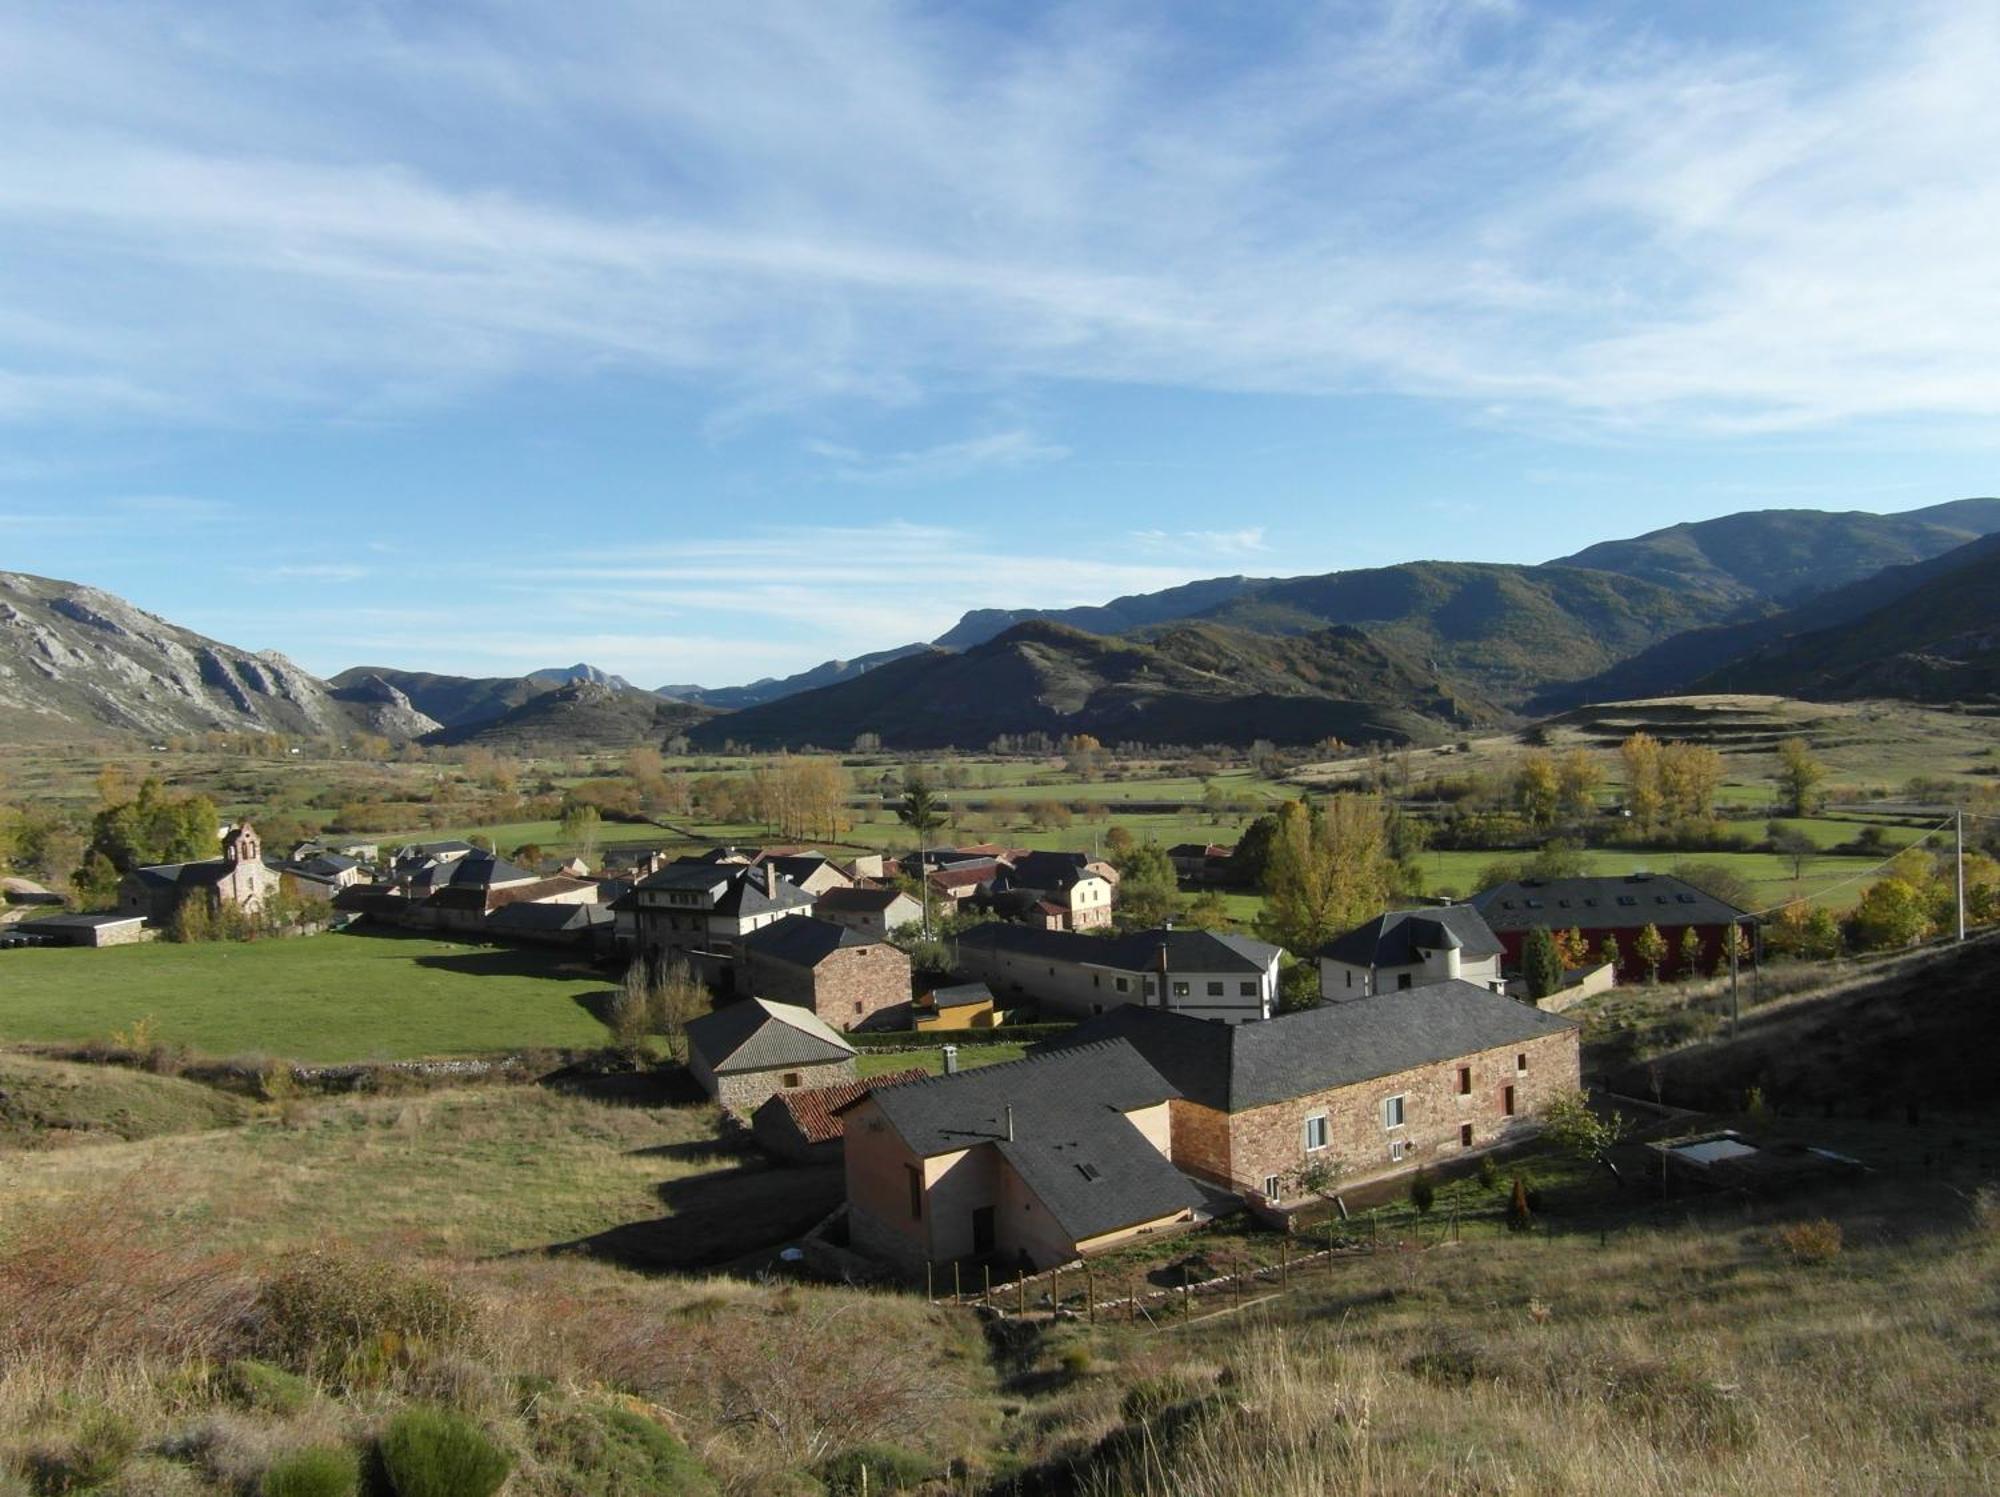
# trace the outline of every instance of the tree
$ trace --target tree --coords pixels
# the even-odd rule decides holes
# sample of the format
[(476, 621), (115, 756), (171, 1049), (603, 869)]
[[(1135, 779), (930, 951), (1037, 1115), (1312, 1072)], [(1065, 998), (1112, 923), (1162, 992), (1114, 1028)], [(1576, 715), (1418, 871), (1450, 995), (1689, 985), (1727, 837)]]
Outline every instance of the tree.
[(1818, 787), (1827, 775), (1826, 766), (1812, 754), (1809, 744), (1802, 738), (1794, 737), (1783, 741), (1778, 747), (1778, 767), (1774, 777), (1784, 802), (1793, 816), (1804, 817), (1812, 814), (1820, 802)]
[(1547, 928), (1537, 926), (1528, 931), (1523, 943), (1522, 969), (1531, 999), (1537, 1003), (1559, 991), (1563, 983), (1563, 963), (1556, 939)]
[(1152, 926), (1174, 917), (1179, 908), (1178, 884), (1171, 860), (1159, 844), (1150, 841), (1134, 845), (1115, 865), (1120, 875), (1117, 891), (1119, 912), (1129, 921), (1144, 926)]
[(1669, 821), (1707, 820), (1713, 816), (1715, 798), (1725, 777), (1724, 762), (1719, 752), (1709, 746), (1686, 743), (1672, 743), (1661, 746), (1657, 756), (1657, 775), (1662, 811)]
[(1265, 886), (1272, 848), (1279, 831), (1279, 820), (1276, 814), (1267, 813), (1258, 816), (1243, 830), (1228, 860), (1228, 875), (1231, 882), (1242, 887), (1261, 889)]
[(86, 910), (108, 909), (115, 904), (119, 889), (120, 875), (109, 859), (100, 851), (93, 849), (86, 856), (83, 862), (71, 876), (70, 887), (79, 904)]
[[(641, 971), (647, 1030), (664, 1039), (669, 1054), (674, 1061), (685, 1063), (688, 1057), (686, 1029), (689, 1022), (711, 1009), (709, 993), (684, 960), (676, 958), (657, 971), (647, 971), (641, 962), (632, 964)], [(627, 983), (631, 982), (633, 969), (628, 968)]]
[(1660, 778), (1660, 747), (1657, 741), (1644, 732), (1634, 732), (1619, 748), (1624, 771), (1626, 807), (1636, 827), (1642, 832), (1651, 832), (1660, 822), (1662, 806)]
[(1118, 859), (1128, 853), (1136, 844), (1136, 840), (1131, 832), (1122, 825), (1112, 825), (1105, 831), (1104, 842), (1105, 852), (1115, 865)]
[(1598, 1163), (1625, 1135), (1629, 1124), (1622, 1114), (1614, 1112), (1607, 1118), (1593, 1111), (1584, 1092), (1572, 1089), (1556, 1093), (1543, 1105), (1542, 1118), (1544, 1136), (1585, 1163)]
[(1537, 750), (1524, 756), (1513, 777), (1512, 798), (1516, 808), (1530, 825), (1538, 829), (1547, 829), (1555, 823), (1561, 804), (1561, 784), (1555, 761), (1547, 752)]
[(918, 874), (923, 911), (922, 931), (927, 938), (931, 932), (930, 891), (927, 869), (923, 867), (923, 854), (927, 849), (928, 835), (944, 824), (945, 812), (942, 800), (930, 787), (920, 773), (913, 771), (905, 778), (904, 797), (896, 809), (897, 819), (917, 833), (919, 848), (919, 863)]
[(571, 804), (562, 814), (560, 825), (565, 839), (574, 845), (577, 855), (587, 863), (591, 861), (597, 848), (601, 827), (601, 816), (596, 806), (588, 803)]
[(1691, 926), (1684, 929), (1679, 942), (1679, 956), (1685, 976), (1693, 977), (1701, 975), (1700, 967), (1704, 951), (1704, 943), (1698, 930)]
[(1914, 945), (1932, 932), (1933, 924), (1925, 891), (1901, 877), (1891, 875), (1869, 886), (1849, 919), (1856, 946), (1865, 949), (1892, 949)]
[(1703, 860), (1679, 860), (1670, 866), (1669, 873), (1721, 902), (1747, 912), (1757, 907), (1758, 896), (1755, 887), (1731, 867), (1720, 862)]
[(1267, 869), (1263, 925), (1271, 940), (1301, 955), (1314, 953), (1331, 938), (1363, 922), (1386, 906), (1393, 879), (1381, 801), (1368, 796), (1338, 795), (1319, 805), (1292, 800), (1282, 807)]
[(1590, 954), (1586, 940), (1579, 928), (1573, 927), (1565, 932), (1556, 932), (1555, 937), (1558, 952), (1565, 969), (1581, 969), (1588, 964)]
[(1650, 981), (1657, 983), (1660, 969), (1668, 954), (1667, 943), (1656, 925), (1649, 922), (1640, 931), (1634, 942), (1634, 955), (1648, 969)]
[(1623, 965), (1624, 959), (1618, 939), (1614, 933), (1607, 932), (1602, 938), (1596, 956), (1599, 965), (1610, 965), (1615, 971)]
[(1185, 917), (1194, 927), (1205, 930), (1224, 930), (1231, 922), (1229, 907), (1222, 894), (1214, 890), (1208, 890), (1191, 901), (1186, 907)]
[(1590, 816), (1596, 809), (1596, 794), (1603, 781), (1603, 768), (1596, 755), (1584, 748), (1579, 747), (1563, 752), (1556, 761), (1560, 815), (1571, 820), (1581, 820)]
[(1102, 770), (1103, 749), (1099, 740), (1089, 734), (1078, 734), (1064, 740), (1062, 747), (1067, 770), (1080, 781), (1089, 782), (1097, 778)]
[(1813, 838), (1802, 830), (1774, 820), (1767, 824), (1767, 840), (1772, 852), (1789, 860), (1795, 884), (1802, 879), (1804, 866), (1819, 850)]

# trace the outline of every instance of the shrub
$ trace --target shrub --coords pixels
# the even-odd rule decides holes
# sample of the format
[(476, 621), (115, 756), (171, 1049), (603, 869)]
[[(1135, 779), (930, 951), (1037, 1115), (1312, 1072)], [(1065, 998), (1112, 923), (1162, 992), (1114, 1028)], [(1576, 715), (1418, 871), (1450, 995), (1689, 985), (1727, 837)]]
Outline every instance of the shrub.
[(230, 1401), (245, 1408), (273, 1414), (290, 1415), (300, 1412), (312, 1398), (312, 1388), (306, 1380), (268, 1363), (242, 1358), (224, 1367), (220, 1380), (222, 1392)]
[(1082, 1377), (1090, 1372), (1094, 1364), (1094, 1359), (1091, 1349), (1085, 1345), (1074, 1345), (1064, 1350), (1059, 1359), (1060, 1366), (1067, 1375), (1072, 1378)]
[(359, 1463), (353, 1451), (340, 1447), (308, 1447), (280, 1456), (266, 1469), (259, 1486), (260, 1497), (353, 1497), (359, 1486)]
[(1199, 1401), (1213, 1392), (1212, 1386), (1185, 1371), (1141, 1379), (1129, 1387), (1122, 1401), (1121, 1412), (1127, 1423), (1139, 1423), (1155, 1418), (1169, 1410)]
[(67, 1444), (31, 1452), (27, 1464), (33, 1488), (45, 1497), (62, 1497), (66, 1494), (84, 1492), (106, 1484), (118, 1475), (137, 1447), (136, 1431), (127, 1419), (109, 1410), (99, 1409), (87, 1414)]
[(1478, 1180), (1482, 1187), (1490, 1190), (1499, 1183), (1499, 1167), (1494, 1157), (1489, 1153), (1481, 1156), (1477, 1171)]
[(1804, 1265), (1822, 1265), (1831, 1262), (1839, 1256), (1843, 1246), (1843, 1234), (1838, 1224), (1824, 1218), (1787, 1224), (1776, 1229), (1774, 1235), (1777, 1242), (1795, 1262)]
[(1409, 1184), (1409, 1197), (1412, 1204), (1419, 1213), (1428, 1214), (1435, 1203), (1435, 1185), (1426, 1168), (1419, 1167)]
[(909, 1490), (919, 1487), (936, 1473), (935, 1463), (924, 1455), (894, 1445), (875, 1443), (853, 1447), (823, 1462), (817, 1472), (830, 1497), (847, 1497), (851, 1494)]
[(628, 1493), (656, 1493), (666, 1497), (713, 1497), (718, 1489), (712, 1477), (678, 1439), (654, 1421), (624, 1408), (573, 1407), (541, 1411), (532, 1423), (533, 1452), (544, 1468), (563, 1471), (565, 1497), (621, 1497)]
[(1507, 1218), (1509, 1230), (1522, 1231), (1528, 1230), (1532, 1224), (1532, 1214), (1527, 1184), (1522, 1176), (1516, 1175), (1513, 1179)]
[(261, 1316), (258, 1340), (265, 1353), (284, 1367), (337, 1384), (376, 1382), (393, 1368), (443, 1348), (463, 1348), (476, 1339), (473, 1306), (452, 1286), (429, 1275), (402, 1269), (378, 1260), (362, 1260), (331, 1254), (314, 1254), (266, 1282), (257, 1300)]
[(476, 1423), (446, 1409), (410, 1409), (395, 1417), (379, 1439), (378, 1450), (383, 1470), (396, 1497), (489, 1497), (501, 1487), (512, 1469), (511, 1459)]

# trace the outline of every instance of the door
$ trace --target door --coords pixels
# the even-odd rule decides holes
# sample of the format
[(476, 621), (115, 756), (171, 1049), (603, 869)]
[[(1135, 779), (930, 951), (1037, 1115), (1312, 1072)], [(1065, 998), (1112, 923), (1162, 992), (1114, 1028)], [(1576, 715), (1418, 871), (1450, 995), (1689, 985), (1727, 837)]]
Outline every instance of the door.
[(995, 1248), (995, 1208), (990, 1205), (973, 1209), (972, 1224), (973, 1256), (989, 1256)]

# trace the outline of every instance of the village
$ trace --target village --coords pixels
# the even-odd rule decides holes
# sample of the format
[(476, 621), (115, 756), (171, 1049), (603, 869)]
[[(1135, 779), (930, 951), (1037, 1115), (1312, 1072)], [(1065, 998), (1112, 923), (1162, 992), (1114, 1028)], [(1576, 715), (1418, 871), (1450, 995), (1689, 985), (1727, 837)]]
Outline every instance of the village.
[[(1346, 1213), (1345, 1198), (1464, 1172), (1533, 1140), (1548, 1109), (1582, 1098), (1578, 1026), (1562, 1012), (1621, 983), (1644, 982), (1668, 951), (1691, 973), (1755, 961), (1757, 920), (1669, 874), (1512, 880), (1457, 900), (1386, 909), (1310, 951), (1288, 951), (1246, 933), (1126, 919), (1115, 862), (1092, 853), (979, 844), (836, 857), (810, 846), (719, 846), (680, 855), (636, 845), (525, 866), (461, 838), (401, 845), (318, 837), (272, 856), (247, 820), (225, 829), (217, 858), (132, 869), (105, 913), (26, 914), (5, 927), (8, 942), (109, 947), (284, 919), (272, 934), (345, 941), (401, 932), (560, 951), (618, 975), (635, 1010), (651, 1005), (666, 1054), (720, 1111), (725, 1125), (782, 1165), (843, 1168), (844, 1198), (796, 1259), (845, 1279), (1007, 1278), (1038, 1273), (1236, 1214), (1284, 1226), (1293, 1214)], [(1232, 848), (1208, 842), (1166, 849), (1175, 880), (1190, 891), (1228, 882)], [(1559, 980), (1530, 990), (1535, 937), (1562, 955)]]

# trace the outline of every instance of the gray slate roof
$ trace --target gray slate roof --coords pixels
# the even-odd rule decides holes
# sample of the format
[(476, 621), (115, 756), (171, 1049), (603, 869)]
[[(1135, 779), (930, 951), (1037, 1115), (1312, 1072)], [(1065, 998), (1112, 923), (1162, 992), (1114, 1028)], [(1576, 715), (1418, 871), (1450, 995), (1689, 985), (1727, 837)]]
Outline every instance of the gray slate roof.
[(1096, 966), (1130, 972), (1153, 972), (1159, 969), (1160, 947), (1166, 945), (1169, 971), (1262, 974), (1280, 949), (1275, 946), (1238, 935), (1193, 929), (1151, 930), (1106, 937), (995, 922), (976, 926), (957, 937), (961, 948), (1000, 950), (1040, 959)]
[(822, 908), (856, 912), (885, 912), (898, 898), (913, 898), (898, 888), (839, 887), (828, 890), (819, 896), (818, 903)]
[(931, 1004), (939, 1009), (994, 1001), (994, 996), (985, 982), (971, 982), (936, 988), (928, 996)]
[[(925, 1157), (990, 1144), (998, 1149), (1074, 1242), (1200, 1205), (1200, 1194), (1123, 1114), (1170, 1099), (1176, 1092), (1129, 1044), (1113, 1043), (1081, 1046), (940, 1077), (875, 1088), (870, 1094), (911, 1151)], [(1007, 1139), (1007, 1107), (1013, 1108), (1013, 1139)]]
[(218, 883), (229, 874), (235, 865), (225, 859), (211, 859), (174, 865), (148, 865), (135, 868), (130, 875), (146, 886), (156, 887), (194, 888)]
[(596, 926), (609, 926), (616, 920), (613, 912), (603, 904), (562, 904), (527, 901), (516, 901), (501, 906), (486, 917), (486, 926), (497, 933), (526, 933), (551, 934), (572, 931), (584, 931)]
[(690, 1047), (699, 1051), (712, 1070), (722, 1074), (835, 1062), (855, 1056), (855, 1049), (808, 1009), (751, 997), (690, 1021), (685, 1029)]
[(775, 893), (766, 892), (766, 870), (738, 864), (689, 863), (676, 863), (647, 876), (636, 885), (640, 889), (688, 889), (708, 891), (713, 901), (711, 908), (714, 913), (741, 917), (777, 910), (809, 911), (814, 903), (814, 897), (778, 873), (775, 879)]
[(740, 944), (757, 956), (804, 968), (813, 968), (836, 950), (845, 947), (859, 947), (879, 944), (851, 928), (805, 915), (788, 915), (743, 937)]
[(1088, 1020), (1050, 1045), (1056, 1049), (1122, 1039), (1132, 1045), (1187, 1099), (1217, 1110), (1234, 1113), (1533, 1039), (1574, 1027), (1571, 1022), (1460, 979), (1429, 986), (1322, 1006), (1256, 1023), (1227, 1025), (1168, 1011), (1123, 1004)]
[(1479, 893), (1470, 901), (1494, 931), (1519, 931), (1540, 927), (1553, 929), (1639, 928), (1645, 925), (1724, 924), (1744, 919), (1744, 912), (1671, 875), (1645, 874), (1510, 882)]
[(130, 923), (142, 923), (146, 917), (137, 914), (115, 913), (66, 913), (39, 917), (13, 924), (7, 929), (27, 932), (61, 929), (94, 929)]
[(1479, 960), (1502, 954), (1504, 947), (1476, 909), (1468, 904), (1390, 911), (1334, 939), (1321, 949), (1318, 955), (1351, 965), (1378, 968), (1417, 965), (1422, 959), (1420, 952), (1458, 949), (1465, 960)]

